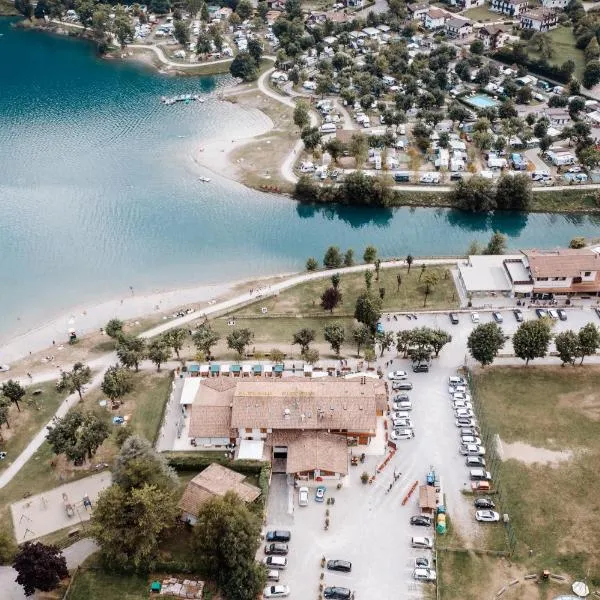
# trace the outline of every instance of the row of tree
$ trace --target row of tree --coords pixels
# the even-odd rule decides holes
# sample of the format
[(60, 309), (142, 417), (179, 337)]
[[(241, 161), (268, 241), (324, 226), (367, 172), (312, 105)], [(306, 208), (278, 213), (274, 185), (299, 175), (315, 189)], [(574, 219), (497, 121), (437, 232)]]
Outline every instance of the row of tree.
[[(521, 324), (513, 336), (512, 341), (515, 356), (525, 361), (526, 366), (533, 359), (546, 357), (553, 337), (552, 330), (553, 323), (551, 319), (545, 317), (534, 321), (526, 321)], [(586, 356), (594, 355), (600, 347), (600, 331), (592, 322), (581, 328), (578, 333), (570, 330), (557, 334), (554, 338), (556, 350), (563, 364), (575, 364), (575, 360), (580, 360), (581, 365)], [(476, 326), (468, 337), (467, 346), (473, 358), (483, 366), (491, 364), (508, 339), (499, 325), (495, 323), (487, 323)]]
[(515, 175), (503, 175), (496, 183), (483, 177), (476, 175), (466, 179), (458, 181), (451, 193), (452, 204), (463, 210), (474, 212), (487, 212), (495, 210), (509, 210), (526, 211), (529, 207), (533, 198), (532, 183), (529, 174), (517, 174)]

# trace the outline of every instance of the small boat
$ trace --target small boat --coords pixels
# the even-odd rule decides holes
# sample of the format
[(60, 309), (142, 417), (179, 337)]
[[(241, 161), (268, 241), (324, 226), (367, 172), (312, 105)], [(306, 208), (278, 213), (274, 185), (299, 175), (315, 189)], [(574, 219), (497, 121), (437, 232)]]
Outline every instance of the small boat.
[(199, 178), (199, 181), (206, 183), (210, 182), (212, 180), (209, 178), (204, 176)]

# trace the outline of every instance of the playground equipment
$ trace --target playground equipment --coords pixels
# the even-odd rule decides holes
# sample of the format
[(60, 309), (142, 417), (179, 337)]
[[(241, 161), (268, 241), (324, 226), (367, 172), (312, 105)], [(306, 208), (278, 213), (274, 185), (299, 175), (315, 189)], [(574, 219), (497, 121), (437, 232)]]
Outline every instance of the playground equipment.
[(70, 502), (66, 493), (62, 494), (64, 508), (66, 513), (68, 517), (73, 517), (75, 514), (74, 508), (72, 504)]

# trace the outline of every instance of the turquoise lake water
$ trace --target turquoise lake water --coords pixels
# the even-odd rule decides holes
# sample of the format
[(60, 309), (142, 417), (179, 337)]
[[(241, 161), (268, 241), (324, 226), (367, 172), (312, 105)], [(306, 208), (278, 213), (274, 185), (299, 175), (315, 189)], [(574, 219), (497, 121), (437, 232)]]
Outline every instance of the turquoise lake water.
[[(192, 150), (206, 140), (224, 135), (239, 138), (251, 123), (239, 107), (210, 99), (202, 104), (161, 106), (159, 96), (190, 92), (210, 92), (230, 82), (229, 77), (177, 78), (161, 76), (134, 65), (98, 60), (92, 47), (78, 41), (10, 28), (10, 19), (0, 19), (0, 310), (0, 338), (38, 323), (75, 305), (117, 297), (133, 286), (140, 292), (301, 269), (309, 255), (321, 257), (329, 244), (354, 248), (358, 256), (367, 244), (375, 244), (384, 256), (457, 254), (464, 251), (472, 239), (487, 240), (494, 228), (508, 234), (511, 248), (564, 246), (575, 235), (600, 236), (600, 217), (534, 214), (470, 215), (448, 210), (420, 209), (371, 210), (341, 207), (316, 208), (299, 205), (286, 198), (263, 194), (200, 170), (192, 161)], [(202, 174), (213, 177), (209, 185), (197, 181)]]

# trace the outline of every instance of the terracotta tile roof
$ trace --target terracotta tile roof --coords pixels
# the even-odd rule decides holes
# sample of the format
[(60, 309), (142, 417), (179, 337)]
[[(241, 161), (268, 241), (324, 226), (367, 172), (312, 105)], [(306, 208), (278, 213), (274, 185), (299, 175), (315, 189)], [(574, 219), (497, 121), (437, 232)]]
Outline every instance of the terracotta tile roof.
[(338, 429), (360, 432), (374, 432), (376, 427), (376, 409), (385, 395), (385, 382), (378, 380), (367, 380), (364, 384), (359, 381), (330, 378), (315, 380), (314, 379), (286, 379), (256, 381), (238, 381), (234, 396), (231, 422), (231, 426), (238, 429), (247, 428), (295, 429), (302, 430), (317, 429), (321, 430)]
[(201, 505), (208, 500), (216, 496), (224, 496), (227, 491), (234, 491), (246, 502), (252, 502), (261, 494), (260, 489), (244, 481), (245, 476), (214, 462), (191, 480), (188, 484), (179, 505), (182, 511), (197, 516)]
[(206, 437), (226, 438), (235, 437), (231, 430), (231, 406), (211, 406), (192, 404), (189, 430), (189, 437), (201, 438)]
[(327, 433), (322, 431), (301, 432), (292, 440), (288, 442), (287, 473), (298, 473), (318, 469), (336, 473), (347, 474), (348, 468), (348, 455), (347, 442), (345, 436)]
[(523, 252), (527, 258), (532, 276), (535, 278), (546, 277), (578, 277), (584, 271), (600, 271), (600, 257), (594, 252), (588, 249), (561, 249), (554, 251), (542, 251), (532, 250)]

